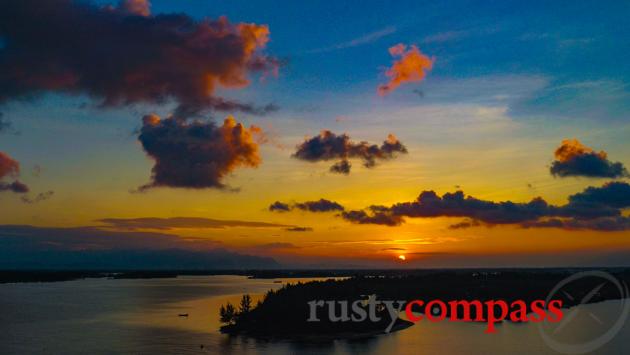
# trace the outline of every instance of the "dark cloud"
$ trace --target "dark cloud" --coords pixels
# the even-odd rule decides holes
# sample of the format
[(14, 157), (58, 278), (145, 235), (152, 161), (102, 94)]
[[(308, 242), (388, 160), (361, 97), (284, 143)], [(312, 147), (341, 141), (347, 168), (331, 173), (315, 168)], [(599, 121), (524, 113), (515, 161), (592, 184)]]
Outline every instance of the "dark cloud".
[(2, 182), (0, 182), (0, 192), (3, 191), (10, 191), (16, 193), (25, 193), (29, 192), (29, 187), (23, 183), (22, 183), (18, 181), (14, 181), (10, 183)]
[(451, 225), (447, 228), (452, 229), (464, 229), (473, 227), (480, 226), (479, 222), (475, 220), (465, 220)]
[[(0, 192), (5, 191), (10, 191), (16, 193), (25, 193), (29, 192), (28, 186), (21, 182), (15, 179), (19, 176), (20, 170), (20, 166), (19, 162), (15, 160), (5, 153), (1, 152), (0, 153)], [(13, 179), (14, 181), (10, 182), (2, 181), (1, 180), (6, 178)]]
[(525, 222), (521, 225), (526, 228), (559, 228), (569, 230), (584, 230), (607, 231), (623, 231), (630, 230), (630, 217), (617, 216), (615, 217), (603, 217), (591, 219), (582, 219), (572, 218), (566, 219), (554, 218), (537, 221)]
[(291, 228), (287, 228), (284, 230), (291, 232), (309, 232), (313, 231), (313, 228), (309, 227), (289, 227)]
[(335, 173), (347, 175), (349, 174), (351, 169), (351, 165), (349, 161), (347, 160), (343, 160), (334, 164), (330, 167), (330, 172)]
[(145, 218), (132, 218), (128, 219), (118, 218), (104, 218), (97, 221), (104, 223), (109, 227), (126, 230), (146, 229), (167, 230), (178, 228), (222, 228), (237, 227), (260, 228), (271, 228), (294, 227), (289, 225), (254, 221), (230, 220), (220, 220), (207, 218), (189, 217), (157, 218), (151, 217)]
[(279, 201), (276, 201), (269, 206), (269, 211), (276, 212), (286, 212), (290, 211), (291, 207), (287, 204)]
[(391, 133), (381, 146), (364, 142), (357, 143), (350, 140), (349, 136), (345, 134), (338, 135), (328, 130), (324, 130), (318, 135), (306, 140), (298, 146), (296, 151), (292, 156), (298, 159), (311, 162), (338, 160), (330, 169), (331, 172), (336, 173), (349, 174), (351, 165), (347, 160), (355, 158), (363, 160), (363, 166), (370, 168), (376, 165), (377, 160), (385, 160), (392, 159), (398, 154), (406, 154), (408, 149)]
[(222, 181), (225, 176), (242, 166), (257, 168), (261, 161), (255, 136), (263, 133), (261, 129), (255, 126), (246, 127), (234, 120), (231, 116), (225, 119), (223, 125), (219, 126), (213, 122), (191, 121), (180, 120), (175, 118), (160, 119), (157, 115), (148, 115), (143, 118), (143, 124), (138, 138), (147, 154), (155, 161), (152, 171), (151, 182), (141, 187), (140, 191), (159, 186), (200, 189), (205, 188), (225, 188), (226, 186)]
[(22, 202), (30, 204), (41, 202), (49, 199), (54, 195), (54, 191), (46, 191), (48, 192), (39, 193), (34, 197), (33, 198), (26, 196), (22, 196), (21, 199)]
[(590, 148), (581, 144), (576, 138), (571, 140), (563, 140), (561, 145), (556, 149), (555, 154), (556, 160), (552, 162), (550, 169), (551, 175), (562, 177), (575, 176), (607, 178), (615, 178), (628, 176), (628, 172), (621, 162), (613, 162), (607, 159), (607, 153), (603, 151), (597, 152)]
[(368, 208), (371, 212), (370, 214), (363, 210), (355, 210), (342, 212), (341, 217), (346, 220), (354, 223), (361, 224), (373, 224), (391, 226), (396, 226), (400, 225), (404, 223), (404, 219), (400, 216), (392, 214), (390, 210), (384, 210), (380, 209)]
[(533, 220), (549, 214), (550, 208), (546, 202), (540, 198), (536, 198), (527, 203), (515, 203), (510, 201), (500, 202), (487, 201), (464, 195), (462, 191), (447, 193), (440, 197), (433, 191), (423, 191), (415, 201), (395, 204), (390, 209), (391, 213), (396, 216), (417, 217), (466, 217), (490, 224), (511, 224), (529, 220)]
[(304, 211), (313, 212), (323, 212), (344, 211), (344, 207), (339, 203), (322, 198), (322, 199), (314, 201), (297, 202), (291, 205), (290, 204), (277, 201), (270, 205), (268, 209), (273, 212), (285, 212), (296, 209)]
[(338, 203), (333, 201), (327, 200), (322, 198), (322, 199), (315, 201), (308, 201), (294, 204), (293, 207), (304, 211), (315, 212), (343, 211), (344, 207)]
[(343, 206), (334, 201), (327, 200), (323, 198), (318, 199), (320, 200), (314, 201), (310, 201), (300, 202), (296, 203), (293, 207), (303, 211), (314, 212), (323, 212), (340, 211), (344, 210)]
[(102, 106), (117, 106), (138, 103), (163, 103), (172, 100), (179, 105), (176, 111), (179, 117), (197, 113), (206, 109), (233, 110), (260, 113), (276, 108), (269, 106), (261, 108), (215, 96), (217, 88), (242, 88), (249, 84), (248, 75), (253, 72), (276, 73), (279, 60), (259, 54), (268, 41), (269, 31), (267, 26), (247, 23), (232, 23), (226, 18), (198, 20), (186, 14), (151, 14), (147, 0), (124, 0), (118, 7), (110, 6), (100, 7), (89, 2), (68, 0), (24, 0), (3, 2), (0, 11), (0, 37), (4, 40), (0, 50), (0, 103), (14, 99), (29, 98), (48, 92), (90, 96)]
[(587, 206), (593, 208), (610, 208), (621, 209), (630, 207), (630, 184), (623, 182), (609, 182), (600, 187), (587, 187), (584, 191), (570, 196), (569, 199), (569, 204), (573, 206)]
[(630, 185), (624, 182), (611, 182), (599, 187), (588, 187), (584, 191), (570, 196), (568, 203), (560, 206), (551, 205), (539, 197), (525, 203), (507, 201), (497, 202), (478, 199), (471, 196), (467, 196), (461, 191), (449, 193), (439, 196), (433, 191), (423, 191), (415, 201), (395, 204), (389, 207), (383, 206), (371, 206), (364, 210), (345, 211), (339, 215), (347, 221), (359, 224), (373, 224), (395, 226), (404, 223), (404, 218), (462, 217), (467, 219), (452, 225), (448, 228), (458, 229), (484, 225), (515, 225), (529, 228), (538, 227), (551, 227), (569, 229), (611, 231), (630, 230), (629, 217), (623, 215), (623, 209), (630, 207)]

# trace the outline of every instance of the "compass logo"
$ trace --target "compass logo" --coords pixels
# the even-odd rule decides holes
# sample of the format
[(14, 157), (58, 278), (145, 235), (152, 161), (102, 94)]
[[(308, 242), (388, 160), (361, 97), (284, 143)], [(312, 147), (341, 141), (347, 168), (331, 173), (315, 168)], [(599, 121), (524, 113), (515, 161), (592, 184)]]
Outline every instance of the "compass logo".
[[(614, 338), (624, 325), (630, 311), (630, 303), (627, 285), (605, 271), (586, 271), (577, 273), (559, 282), (552, 290), (547, 297), (547, 301), (554, 299), (563, 298), (578, 306), (573, 307), (564, 314), (562, 321), (552, 324), (547, 322), (538, 324), (539, 331), (545, 343), (555, 351), (565, 354), (582, 354), (594, 351), (607, 343)], [(619, 302), (614, 303), (619, 309), (614, 312), (611, 320), (611, 314), (598, 314), (597, 307), (590, 307), (585, 305), (596, 300), (605, 287), (611, 292), (618, 292)], [(571, 286), (587, 280), (591, 281), (596, 280), (595, 285), (589, 292), (579, 298)], [(571, 337), (566, 337), (566, 334), (571, 334)]]

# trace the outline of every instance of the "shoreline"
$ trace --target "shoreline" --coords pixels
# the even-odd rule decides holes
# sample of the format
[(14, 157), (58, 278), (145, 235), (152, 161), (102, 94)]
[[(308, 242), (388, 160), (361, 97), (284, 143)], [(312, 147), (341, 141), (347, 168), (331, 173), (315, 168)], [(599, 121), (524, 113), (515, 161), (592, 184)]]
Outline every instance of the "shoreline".
[(449, 268), (427, 269), (271, 269), (267, 270), (253, 269), (244, 269), (240, 270), (230, 269), (202, 270), (120, 270), (116, 269), (74, 270), (28, 270), (0, 269), (0, 283), (57, 282), (93, 278), (130, 279), (175, 278), (179, 276), (214, 276), (225, 275), (244, 276), (254, 279), (305, 278), (347, 277), (360, 276), (366, 277), (373, 276), (416, 276), (429, 275), (436, 272), (457, 274), (464, 273), (526, 272), (555, 274), (593, 270), (602, 270), (610, 272), (630, 272), (630, 267), (581, 267), (521, 268), (511, 267), (507, 268)]

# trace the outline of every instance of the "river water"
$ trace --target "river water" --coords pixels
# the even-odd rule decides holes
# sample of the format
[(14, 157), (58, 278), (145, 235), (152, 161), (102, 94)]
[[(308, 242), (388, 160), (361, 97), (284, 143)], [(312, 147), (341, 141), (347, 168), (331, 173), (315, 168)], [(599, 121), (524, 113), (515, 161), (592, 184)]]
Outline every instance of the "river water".
[[(0, 284), (0, 354), (29, 354), (34, 353), (57, 354), (153, 354), (157, 353), (194, 354), (336, 354), (556, 354), (560, 352), (588, 350), (584, 344), (611, 333), (612, 339), (589, 354), (630, 354), (630, 326), (627, 321), (617, 333), (610, 330), (619, 317), (621, 301), (610, 301), (578, 307), (579, 311), (569, 324), (558, 330), (543, 326), (541, 330), (556, 342), (555, 350), (544, 340), (538, 324), (500, 324), (496, 334), (484, 334), (485, 324), (449, 322), (430, 323), (425, 321), (399, 332), (356, 341), (339, 340), (323, 343), (308, 343), (292, 341), (261, 341), (240, 337), (229, 337), (219, 333), (218, 308), (227, 301), (237, 303), (243, 293), (250, 293), (256, 301), (268, 290), (282, 287), (276, 280), (250, 279), (240, 276), (183, 276), (178, 278), (121, 280), (89, 279), (62, 282), (9, 284)], [(306, 279), (280, 279), (284, 283), (310, 280)]]

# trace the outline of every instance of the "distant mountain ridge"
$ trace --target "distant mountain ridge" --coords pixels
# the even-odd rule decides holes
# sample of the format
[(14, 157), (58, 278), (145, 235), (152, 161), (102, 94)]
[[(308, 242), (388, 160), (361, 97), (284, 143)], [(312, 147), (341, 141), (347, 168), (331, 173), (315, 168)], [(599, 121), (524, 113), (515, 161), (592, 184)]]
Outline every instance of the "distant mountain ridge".
[(0, 269), (13, 270), (21, 269), (26, 270), (159, 270), (268, 269), (279, 268), (280, 264), (272, 258), (242, 254), (224, 249), (220, 243), (207, 239), (199, 239), (190, 241), (173, 234), (149, 232), (107, 230), (96, 227), (75, 227), (67, 228), (30, 226), (26, 225), (0, 225)]
[(191, 251), (178, 249), (156, 250), (88, 250), (82, 251), (52, 250), (48, 251), (40, 250), (35, 251), (23, 250), (19, 251), (7, 249), (3, 247), (0, 251), (0, 269), (10, 270), (25, 269), (50, 270), (180, 270), (245, 269), (275, 269), (282, 266), (272, 258), (240, 254), (220, 249), (208, 251)]

